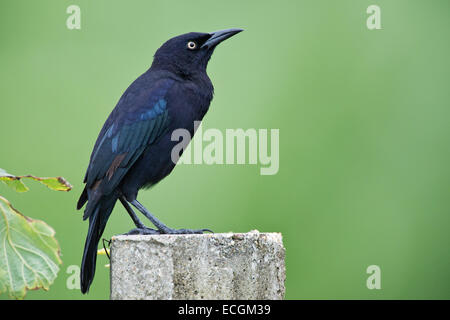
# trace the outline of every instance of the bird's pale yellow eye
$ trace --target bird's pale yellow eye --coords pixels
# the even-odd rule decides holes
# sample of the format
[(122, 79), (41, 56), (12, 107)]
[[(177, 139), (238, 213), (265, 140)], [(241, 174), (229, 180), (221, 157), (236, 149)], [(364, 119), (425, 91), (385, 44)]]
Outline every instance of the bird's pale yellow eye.
[(187, 44), (187, 48), (191, 50), (193, 50), (197, 48), (197, 44), (193, 41), (189, 41)]

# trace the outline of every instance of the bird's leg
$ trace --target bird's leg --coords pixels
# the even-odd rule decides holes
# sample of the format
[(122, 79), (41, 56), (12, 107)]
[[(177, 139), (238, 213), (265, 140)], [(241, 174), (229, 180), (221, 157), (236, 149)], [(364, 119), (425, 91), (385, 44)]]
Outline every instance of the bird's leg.
[(143, 228), (146, 226), (140, 220), (134, 212), (126, 200), (121, 196), (119, 199), (126, 210), (130, 216), (137, 228)]
[(173, 229), (168, 227), (160, 221), (152, 214), (141, 204), (135, 199), (135, 200), (131, 201), (131, 204), (136, 208), (150, 220), (157, 228), (160, 233), (165, 234), (201, 234), (205, 232), (209, 232), (213, 233), (211, 230), (207, 229)]
[(120, 196), (119, 199), (126, 210), (130, 216), (136, 226), (137, 227), (129, 231), (126, 235), (139, 234), (159, 234), (161, 233), (157, 230), (152, 229), (145, 226), (140, 220), (134, 212), (128, 203), (123, 196)]

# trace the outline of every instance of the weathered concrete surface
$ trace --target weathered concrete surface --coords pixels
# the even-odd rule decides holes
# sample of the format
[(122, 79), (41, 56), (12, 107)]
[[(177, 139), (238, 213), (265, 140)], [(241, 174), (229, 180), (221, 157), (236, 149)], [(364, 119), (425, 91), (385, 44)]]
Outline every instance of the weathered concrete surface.
[(111, 245), (111, 299), (283, 299), (285, 291), (285, 251), (280, 233), (262, 233), (252, 231), (248, 233), (233, 233), (190, 235), (122, 235), (113, 237)]

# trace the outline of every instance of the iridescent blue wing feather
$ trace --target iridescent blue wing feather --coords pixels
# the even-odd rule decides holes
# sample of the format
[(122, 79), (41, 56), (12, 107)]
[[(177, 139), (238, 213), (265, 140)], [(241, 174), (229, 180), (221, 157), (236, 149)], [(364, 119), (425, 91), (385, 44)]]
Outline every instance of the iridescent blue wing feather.
[[(156, 141), (168, 129), (169, 119), (167, 105), (167, 92), (172, 87), (174, 80), (168, 79), (158, 80), (149, 90), (132, 90), (140, 86), (131, 86), (123, 95), (105, 123), (96, 142), (85, 177), (86, 189), (94, 192), (99, 190), (103, 196), (111, 193), (117, 186), (133, 164), (147, 147)], [(85, 214), (84, 218), (90, 216)]]

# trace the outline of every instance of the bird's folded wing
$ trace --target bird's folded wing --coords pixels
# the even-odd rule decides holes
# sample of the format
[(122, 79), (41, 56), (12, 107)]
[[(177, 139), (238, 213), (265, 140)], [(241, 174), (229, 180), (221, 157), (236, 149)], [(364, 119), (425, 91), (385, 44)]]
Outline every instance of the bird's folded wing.
[(91, 190), (100, 189), (102, 194), (108, 194), (116, 188), (125, 174), (146, 148), (159, 138), (166, 130), (168, 126), (167, 92), (173, 84), (174, 80), (164, 79), (155, 83), (151, 89), (141, 90), (130, 88), (124, 94), (106, 122), (96, 142), (85, 178), (86, 188)]

